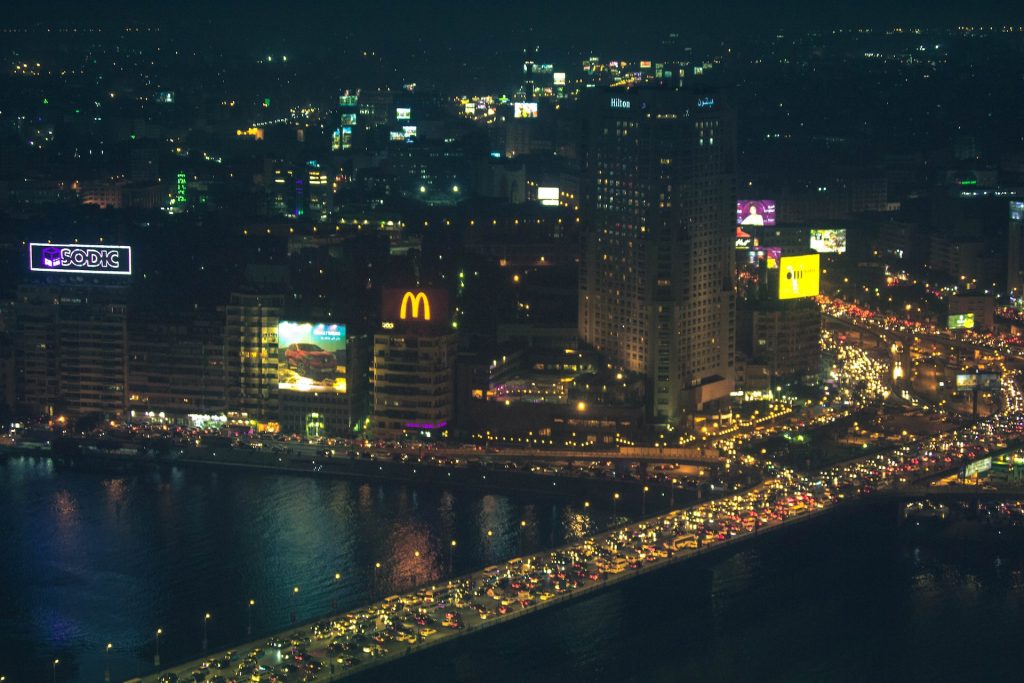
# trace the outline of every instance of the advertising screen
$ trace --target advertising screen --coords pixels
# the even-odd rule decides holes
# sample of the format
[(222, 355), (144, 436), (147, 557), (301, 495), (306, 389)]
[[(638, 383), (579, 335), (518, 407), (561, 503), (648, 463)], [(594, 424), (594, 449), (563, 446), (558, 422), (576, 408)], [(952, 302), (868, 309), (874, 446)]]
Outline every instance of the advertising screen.
[(1001, 383), (999, 374), (994, 373), (957, 373), (955, 383), (956, 392), (975, 391), (973, 390), (986, 391), (994, 391), (999, 389)]
[(819, 290), (820, 254), (799, 256), (781, 256), (779, 263), (779, 299), (784, 300), (818, 296)]
[(1024, 201), (1010, 201), (1010, 216), (1011, 220), (1024, 222)]
[(974, 313), (963, 313), (961, 314), (952, 314), (947, 316), (947, 326), (949, 330), (966, 329), (973, 329), (975, 325)]
[(541, 204), (547, 206), (558, 206), (560, 193), (558, 187), (537, 187), (537, 197)]
[(417, 136), (417, 126), (413, 125), (404, 125), (402, 129), (404, 137), (407, 141)]
[(345, 125), (352, 126), (356, 125), (357, 121), (357, 114), (354, 112), (343, 112), (340, 116), (340, 121), (341, 125)]
[(842, 254), (846, 252), (847, 244), (847, 233), (846, 229), (810, 229), (810, 248), (819, 253), (829, 253)]
[(564, 86), (566, 83), (566, 74), (563, 72), (555, 72), (553, 75), (553, 84), (556, 86)]
[(406, 121), (411, 120), (411, 108), (396, 108), (396, 120), (401, 121)]
[(751, 250), (751, 263), (757, 263), (764, 262), (767, 269), (778, 270), (782, 251), (780, 247), (759, 247)]
[(385, 329), (393, 329), (400, 327), (438, 325), (447, 325), (449, 316), (447, 291), (440, 289), (419, 289), (385, 288), (383, 291), (381, 316), (382, 324)]
[(29, 262), (30, 270), (39, 272), (108, 275), (130, 275), (132, 271), (131, 249), (129, 246), (31, 243), (29, 247)]
[(514, 102), (514, 118), (537, 118), (538, 114), (538, 106), (536, 102)]
[(756, 241), (749, 232), (740, 227), (736, 228), (735, 248), (738, 250), (748, 250), (756, 246)]
[(964, 476), (967, 477), (974, 476), (988, 471), (992, 469), (992, 458), (991, 456), (969, 463), (964, 469)]
[(282, 390), (306, 392), (317, 391), (347, 393), (346, 368), (346, 326), (332, 323), (304, 323), (283, 321), (278, 324), (279, 354), (278, 387)]
[(737, 225), (748, 226), (774, 226), (776, 223), (776, 204), (775, 200), (737, 200)]
[(405, 140), (405, 136), (403, 132), (399, 131), (389, 131), (389, 140), (393, 142), (400, 142)]

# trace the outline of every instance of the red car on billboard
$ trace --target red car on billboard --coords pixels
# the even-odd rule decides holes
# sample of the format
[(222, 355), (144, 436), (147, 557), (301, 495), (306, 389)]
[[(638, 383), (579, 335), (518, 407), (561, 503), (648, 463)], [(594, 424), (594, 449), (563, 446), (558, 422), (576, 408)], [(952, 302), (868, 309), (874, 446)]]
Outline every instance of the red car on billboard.
[(285, 348), (285, 359), (289, 368), (293, 369), (302, 376), (313, 378), (331, 376), (336, 370), (336, 360), (335, 355), (314, 344), (308, 343), (294, 343)]

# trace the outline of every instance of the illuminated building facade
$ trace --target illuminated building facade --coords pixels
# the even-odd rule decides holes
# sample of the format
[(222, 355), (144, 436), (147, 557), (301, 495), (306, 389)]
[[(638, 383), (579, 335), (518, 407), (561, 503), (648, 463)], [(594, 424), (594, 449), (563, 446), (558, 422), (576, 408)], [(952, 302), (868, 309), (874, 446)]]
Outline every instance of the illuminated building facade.
[(734, 115), (715, 95), (681, 87), (596, 90), (588, 98), (585, 122), (585, 161), (582, 188), (584, 214), (579, 294), (579, 326), (581, 338), (624, 369), (647, 376), (647, 410), (655, 422), (678, 423), (694, 412), (711, 409), (727, 399), (733, 388), (735, 323), (734, 264), (735, 203), (734, 182), (735, 148)]
[(457, 335), (451, 332), (447, 295), (442, 289), (385, 289), (383, 295), (382, 330), (374, 336), (372, 373), (373, 389), (373, 433), (376, 438), (394, 439), (409, 436), (432, 438), (443, 436), (454, 417), (454, 377), (457, 348)]
[(229, 410), (246, 413), (257, 420), (264, 421), (276, 418), (278, 407), (278, 327), (284, 302), (284, 296), (273, 294), (232, 293), (226, 311), (225, 340), (225, 364), (227, 380), (227, 402)]

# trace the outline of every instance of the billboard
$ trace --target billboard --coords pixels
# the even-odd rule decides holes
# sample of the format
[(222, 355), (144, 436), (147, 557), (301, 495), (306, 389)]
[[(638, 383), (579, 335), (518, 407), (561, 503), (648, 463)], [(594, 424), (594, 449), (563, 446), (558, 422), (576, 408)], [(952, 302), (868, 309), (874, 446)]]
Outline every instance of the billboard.
[(564, 86), (566, 83), (566, 74), (563, 72), (554, 72), (553, 77), (553, 85), (558, 86)]
[(847, 246), (847, 233), (846, 229), (828, 228), (830, 229), (810, 229), (810, 248), (819, 253), (829, 253), (842, 254), (846, 252)]
[(947, 316), (947, 326), (949, 330), (966, 329), (973, 329), (975, 325), (975, 320), (974, 313), (963, 313), (959, 314), (952, 314)]
[(411, 120), (411, 108), (398, 107), (400, 108), (396, 108), (396, 120), (401, 121), (406, 121)]
[(319, 391), (341, 393), (347, 393), (346, 366), (346, 326), (334, 323), (306, 323), (281, 321), (278, 326), (278, 387), (282, 390), (305, 392)]
[(750, 263), (764, 263), (767, 269), (774, 270), (778, 269), (782, 251), (780, 247), (758, 247), (751, 250), (750, 255)]
[(132, 271), (131, 248), (127, 246), (69, 244), (29, 243), (29, 266), (31, 271), (55, 273), (67, 273), (109, 275), (130, 275)]
[(402, 288), (384, 288), (382, 295), (382, 307), (381, 314), (382, 326), (386, 329), (394, 329), (398, 326), (447, 325), (449, 316), (447, 291), (442, 289)]
[(538, 114), (538, 106), (536, 102), (514, 102), (514, 118), (537, 118)]
[(537, 198), (542, 205), (549, 206), (558, 206), (560, 193), (559, 188), (555, 187), (537, 187)]
[(977, 391), (994, 391), (1000, 389), (1000, 375), (996, 373), (957, 373), (955, 381), (955, 390), (958, 392)]
[(748, 250), (756, 246), (757, 242), (750, 233), (738, 226), (736, 227), (735, 248), (738, 250)]
[(818, 296), (819, 290), (820, 254), (798, 256), (782, 256), (779, 261), (779, 299), (784, 300)]
[(1013, 221), (1017, 221), (1024, 222), (1024, 201), (1019, 201), (1015, 200), (1010, 202), (1010, 219)]
[(988, 471), (992, 469), (992, 457), (991, 456), (971, 462), (964, 467), (964, 477), (974, 476)]
[(748, 226), (774, 226), (776, 223), (776, 204), (775, 200), (737, 200), (737, 225)]
[(417, 126), (413, 125), (405, 125), (401, 127), (405, 141), (410, 141), (417, 136)]

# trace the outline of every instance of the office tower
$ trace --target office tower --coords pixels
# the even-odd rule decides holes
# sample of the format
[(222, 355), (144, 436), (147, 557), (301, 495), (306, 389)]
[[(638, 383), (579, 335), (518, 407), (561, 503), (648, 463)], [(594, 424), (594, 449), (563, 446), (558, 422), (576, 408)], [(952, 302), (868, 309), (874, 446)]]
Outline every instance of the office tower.
[(647, 376), (647, 406), (650, 417), (658, 423), (679, 423), (693, 413), (720, 407), (733, 388), (735, 323), (734, 276), (735, 195), (734, 186), (735, 145), (734, 116), (716, 94), (689, 88), (643, 88), (594, 90), (585, 107), (584, 206), (579, 294), (579, 326), (582, 339), (606, 355), (610, 362)]

